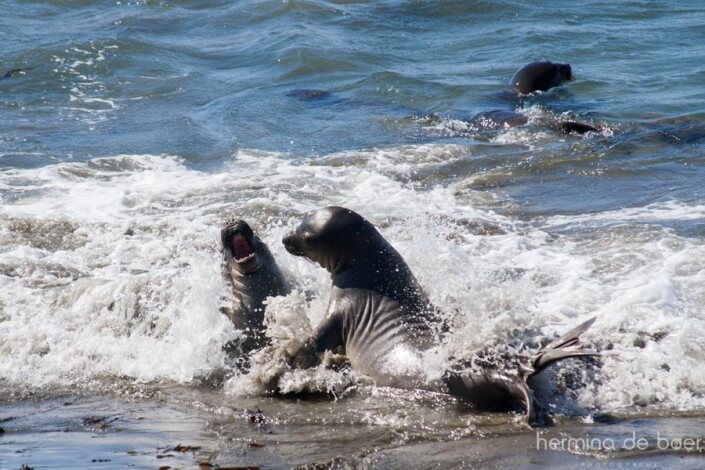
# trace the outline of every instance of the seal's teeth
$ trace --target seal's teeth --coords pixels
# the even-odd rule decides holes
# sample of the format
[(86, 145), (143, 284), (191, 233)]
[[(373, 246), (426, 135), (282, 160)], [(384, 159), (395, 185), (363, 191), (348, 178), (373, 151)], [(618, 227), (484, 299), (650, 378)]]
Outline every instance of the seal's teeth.
[(245, 257), (241, 258), (237, 258), (236, 261), (239, 263), (243, 263), (249, 261), (254, 258), (255, 254), (256, 253), (251, 253), (251, 254)]

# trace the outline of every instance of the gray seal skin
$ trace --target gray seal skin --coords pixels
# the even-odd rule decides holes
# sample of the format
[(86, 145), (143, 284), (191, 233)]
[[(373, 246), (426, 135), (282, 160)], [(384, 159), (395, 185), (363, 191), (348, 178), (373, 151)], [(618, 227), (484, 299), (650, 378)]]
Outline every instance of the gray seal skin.
[(309, 214), (296, 230), (283, 238), (284, 245), (291, 254), (307, 258), (319, 264), (331, 274), (332, 284), (329, 303), (325, 319), (300, 349), (291, 355), (290, 362), (294, 367), (305, 368), (318, 365), (324, 352), (328, 350), (345, 354), (353, 367), (374, 379), (378, 385), (406, 388), (421, 387), (419, 374), (395, 368), (390, 355), (396, 348), (406, 348), (412, 355), (438, 344), (439, 335), (443, 327), (440, 317), (402, 257), (379, 233), (372, 224), (353, 211), (339, 207), (328, 207)]
[(398, 358), (421, 353), (440, 343), (445, 328), (438, 311), (430, 302), (402, 257), (368, 221), (354, 211), (340, 207), (327, 207), (307, 215), (295, 230), (282, 239), (288, 252), (311, 260), (321, 265), (331, 274), (332, 286), (326, 316), (310, 338), (298, 349), (289, 353), (287, 361), (293, 368), (307, 368), (319, 365), (324, 351), (346, 354), (353, 368), (371, 377), (378, 385), (410, 389), (424, 389), (454, 394), (483, 409), (510, 409), (517, 403), (525, 409), (530, 423), (541, 423), (534, 397), (527, 380), (550, 364), (563, 359), (597, 354), (583, 350), (578, 338), (590, 325), (593, 319), (543, 347), (531, 358), (510, 357), (505, 363), (487, 361), (479, 368), (468, 367), (468, 363), (459, 361), (435, 383), (426, 383), (423, 371), (418, 368), (394, 367)]
[(563, 64), (548, 62), (533, 62), (523, 67), (515, 73), (510, 82), (510, 83), (519, 93), (528, 94), (538, 91), (547, 91), (551, 88), (561, 85), (563, 82), (572, 80), (573, 78), (571, 67), (569, 64)]
[(228, 305), (223, 306), (220, 310), (232, 321), (236, 328), (245, 331), (246, 338), (240, 345), (242, 352), (248, 352), (266, 345), (263, 322), (265, 306), (264, 302), (269, 297), (288, 295), (290, 288), (269, 249), (254, 233), (251, 228), (245, 221), (240, 220), (225, 225), (221, 231), (221, 239), (225, 261), (224, 274), (232, 287), (232, 296)]

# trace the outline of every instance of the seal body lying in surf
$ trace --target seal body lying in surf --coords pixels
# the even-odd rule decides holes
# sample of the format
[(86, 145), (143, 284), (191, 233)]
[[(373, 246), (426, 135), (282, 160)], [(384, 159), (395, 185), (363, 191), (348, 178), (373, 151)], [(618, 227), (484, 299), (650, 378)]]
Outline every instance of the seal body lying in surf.
[[(476, 131), (490, 131), (517, 127), (528, 124), (529, 120), (527, 116), (516, 111), (500, 110), (493, 110), (479, 113), (466, 120), (466, 122)], [(554, 120), (544, 120), (543, 124), (550, 129), (563, 134), (569, 134), (574, 133), (583, 135), (588, 132), (600, 132), (600, 129), (589, 124), (574, 121)]]
[(402, 388), (419, 388), (452, 393), (460, 396), (480, 407), (493, 409), (512, 406), (517, 401), (525, 405), (529, 417), (535, 415), (532, 395), (526, 379), (553, 362), (564, 358), (591, 354), (580, 350), (577, 338), (589, 324), (584, 325), (543, 348), (528, 365), (517, 366), (514, 374), (503, 369), (466, 370), (461, 362), (445, 374), (443, 382), (427, 383), (423, 363), (423, 354), (440, 343), (444, 327), (439, 312), (433, 306), (401, 256), (382, 236), (371, 223), (355, 212), (341, 207), (328, 207), (309, 214), (295, 230), (282, 240), (286, 248), (293, 255), (307, 258), (321, 265), (331, 274), (332, 284), (329, 302), (325, 318), (303, 345), (291, 352), (288, 361), (292, 367), (305, 368), (320, 365), (323, 352), (330, 351), (346, 354), (353, 368), (371, 377), (378, 385)]
[(288, 295), (290, 288), (267, 245), (256, 236), (251, 228), (245, 221), (240, 220), (225, 225), (221, 231), (221, 240), (225, 261), (224, 274), (232, 289), (232, 295), (227, 297), (227, 304), (220, 309), (233, 323), (235, 327), (245, 332), (245, 339), (239, 345), (243, 353), (263, 346), (266, 341), (263, 323), (265, 306), (264, 302), (269, 297)]

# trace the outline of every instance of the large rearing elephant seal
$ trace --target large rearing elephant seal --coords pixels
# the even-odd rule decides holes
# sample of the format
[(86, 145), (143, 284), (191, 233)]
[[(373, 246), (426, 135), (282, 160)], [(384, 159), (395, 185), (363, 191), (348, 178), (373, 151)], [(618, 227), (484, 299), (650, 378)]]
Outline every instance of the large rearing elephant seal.
[(239, 345), (244, 353), (263, 346), (266, 340), (263, 325), (265, 301), (268, 297), (287, 295), (290, 289), (267, 245), (258, 238), (247, 223), (241, 220), (224, 225), (221, 231), (221, 239), (225, 261), (224, 269), (226, 278), (232, 286), (232, 297), (228, 299), (230, 305), (225, 305), (220, 309), (233, 323), (235, 327), (245, 332), (245, 340)]
[(571, 67), (569, 64), (561, 64), (549, 62), (533, 62), (523, 67), (515, 73), (510, 82), (511, 85), (519, 92), (523, 94), (528, 94), (537, 91), (546, 91), (565, 82), (573, 79)]
[(442, 381), (427, 382), (421, 354), (439, 342), (442, 322), (437, 311), (432, 305), (401, 256), (367, 220), (351, 210), (339, 207), (328, 207), (309, 214), (295, 230), (282, 240), (290, 254), (307, 258), (321, 265), (331, 274), (332, 284), (329, 303), (325, 318), (303, 345), (291, 353), (288, 361), (293, 367), (306, 368), (318, 365), (325, 350), (346, 354), (353, 368), (373, 378), (378, 385), (405, 388), (421, 388), (450, 393), (463, 397), (478, 407), (488, 409), (507, 409), (517, 402), (524, 406), (530, 421), (537, 422), (535, 401), (527, 380), (553, 362), (567, 358), (595, 354), (581, 349), (579, 337), (591, 324), (592, 320), (543, 347), (531, 359), (511, 358), (506, 364), (487, 361), (479, 368), (467, 367), (468, 363), (476, 365), (478, 361), (457, 362), (444, 376)]
[(295, 231), (284, 237), (283, 242), (290, 254), (307, 258), (321, 265), (331, 274), (332, 285), (326, 317), (302, 348), (294, 353), (291, 362), (295, 367), (311, 367), (319, 364), (321, 355), (327, 350), (338, 350), (347, 356), (353, 368), (373, 378), (379, 385), (408, 388), (420, 384), (421, 374), (417, 369), (419, 352), (437, 344), (440, 321), (438, 315), (402, 257), (382, 236), (371, 223), (353, 211), (340, 207), (328, 207), (309, 214)]

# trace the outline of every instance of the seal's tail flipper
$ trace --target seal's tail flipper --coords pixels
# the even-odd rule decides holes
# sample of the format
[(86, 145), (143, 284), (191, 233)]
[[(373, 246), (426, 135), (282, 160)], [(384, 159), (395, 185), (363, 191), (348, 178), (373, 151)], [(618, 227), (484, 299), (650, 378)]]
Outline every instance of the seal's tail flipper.
[(539, 372), (551, 364), (561, 360), (574, 357), (595, 356), (600, 356), (599, 352), (593, 350), (583, 349), (583, 345), (580, 341), (580, 337), (595, 321), (597, 317), (593, 317), (550, 343), (542, 347), (532, 361), (534, 371), (532, 375)]
[(546, 422), (546, 414), (542, 412), (535, 397), (533, 392), (526, 382), (522, 380), (515, 384), (515, 397), (524, 405), (526, 412), (525, 417), (526, 423), (533, 427), (534, 426), (543, 426)]

